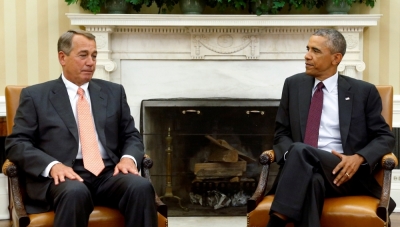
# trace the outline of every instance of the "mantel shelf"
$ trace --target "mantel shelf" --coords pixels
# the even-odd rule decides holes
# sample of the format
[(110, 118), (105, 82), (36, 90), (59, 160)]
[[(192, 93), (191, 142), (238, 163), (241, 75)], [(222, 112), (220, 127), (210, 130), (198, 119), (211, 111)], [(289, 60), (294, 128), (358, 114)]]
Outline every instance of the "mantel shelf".
[(201, 15), (169, 14), (99, 14), (95, 15), (91, 14), (66, 13), (67, 17), (71, 20), (71, 25), (96, 26), (122, 27), (137, 26), (166, 26), (170, 27), (177, 26), (200, 26), (223, 27), (314, 27), (318, 26), (335, 27), (359, 27), (376, 26), (378, 21), (382, 15), (380, 14), (356, 14), (340, 15), (318, 14), (279, 15), (263, 15), (259, 16), (255, 15), (209, 15), (205, 14)]

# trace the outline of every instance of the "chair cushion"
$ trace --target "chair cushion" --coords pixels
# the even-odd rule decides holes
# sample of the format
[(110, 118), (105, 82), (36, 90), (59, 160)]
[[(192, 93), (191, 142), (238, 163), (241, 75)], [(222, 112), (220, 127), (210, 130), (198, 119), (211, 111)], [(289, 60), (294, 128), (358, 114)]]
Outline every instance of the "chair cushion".
[(158, 215), (158, 227), (167, 227), (168, 225), (168, 219), (159, 213), (157, 213)]
[[(124, 226), (124, 218), (122, 214), (118, 210), (106, 207), (96, 206), (90, 216), (89, 223), (89, 227), (101, 227), (120, 226)], [(29, 214), (30, 222), (29, 227), (52, 227), (54, 220), (54, 212), (52, 211), (36, 214)]]
[[(103, 227), (120, 226), (124, 226), (124, 218), (122, 214), (118, 210), (106, 207), (96, 206), (93, 212), (91, 213), (89, 221), (89, 227)], [(36, 214), (31, 214), (29, 215), (31, 223), (27, 227), (53, 227), (54, 217), (54, 211), (42, 213)], [(158, 227), (167, 227), (167, 219), (158, 212)]]
[[(376, 211), (379, 203), (378, 199), (368, 196), (345, 196), (347, 197), (329, 198), (325, 199), (322, 217), (321, 218), (321, 227), (343, 227), (347, 226), (356, 227), (376, 227), (385, 226), (385, 222), (377, 216)], [(256, 208), (256, 209), (247, 214), (248, 223), (248, 227), (265, 227), (269, 219), (269, 210), (274, 197), (272, 194), (264, 198)], [(287, 227), (292, 226), (292, 224), (288, 224)]]

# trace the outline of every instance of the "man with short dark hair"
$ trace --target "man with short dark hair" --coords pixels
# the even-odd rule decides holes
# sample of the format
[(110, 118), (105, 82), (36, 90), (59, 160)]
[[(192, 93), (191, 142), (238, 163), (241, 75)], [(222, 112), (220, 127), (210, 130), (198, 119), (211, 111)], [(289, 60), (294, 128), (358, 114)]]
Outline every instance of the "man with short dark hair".
[[(379, 198), (381, 191), (380, 186), (371, 173), (382, 156), (392, 151), (395, 143), (394, 137), (381, 114), (382, 104), (380, 96), (375, 86), (369, 83), (338, 74), (338, 66), (346, 52), (346, 41), (341, 33), (333, 29), (320, 29), (311, 36), (307, 45), (307, 52), (305, 56), (305, 62), (306, 72), (294, 75), (285, 80), (280, 105), (277, 113), (274, 143), (274, 149), (276, 160), (281, 167), (277, 178), (269, 194), (275, 194), (270, 213), (270, 220), (267, 227), (283, 227), (289, 222), (294, 222), (295, 226), (319, 227), (325, 197), (332, 197), (366, 194)], [(395, 204), (391, 199), (389, 210), (393, 211)]]
[(139, 174), (144, 153), (144, 149), (141, 136), (136, 128), (128, 106), (124, 89), (121, 85), (98, 79), (92, 79), (96, 66), (97, 54), (95, 36), (87, 32), (71, 30), (60, 36), (58, 43), (58, 58), (62, 68), (62, 74), (58, 79), (27, 87), (21, 91), (20, 103), (14, 121), (13, 133), (6, 138), (6, 150), (8, 159), (13, 162), (24, 171), (26, 178), (26, 209), (28, 213), (39, 213), (53, 209), (55, 213), (54, 226), (61, 227), (88, 226), (89, 217), (95, 204), (117, 208), (125, 216), (125, 226), (157, 227), (157, 215), (154, 190), (150, 182)]

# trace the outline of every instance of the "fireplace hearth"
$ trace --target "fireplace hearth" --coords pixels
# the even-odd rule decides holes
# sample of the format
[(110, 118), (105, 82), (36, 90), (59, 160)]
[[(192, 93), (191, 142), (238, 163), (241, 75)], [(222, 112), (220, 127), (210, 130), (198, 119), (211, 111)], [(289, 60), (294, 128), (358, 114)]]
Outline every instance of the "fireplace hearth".
[(263, 150), (272, 149), (275, 116), (280, 100), (262, 99), (231, 99), (227, 98), (209, 99), (183, 99), (157, 99), (143, 100), (141, 107), (141, 120), (140, 129), (142, 133), (146, 152), (153, 160), (155, 164), (151, 170), (153, 184), (157, 193), (168, 206), (170, 216), (239, 215), (244, 215), (246, 200), (254, 191), (257, 184), (261, 166), (258, 162), (258, 157)]

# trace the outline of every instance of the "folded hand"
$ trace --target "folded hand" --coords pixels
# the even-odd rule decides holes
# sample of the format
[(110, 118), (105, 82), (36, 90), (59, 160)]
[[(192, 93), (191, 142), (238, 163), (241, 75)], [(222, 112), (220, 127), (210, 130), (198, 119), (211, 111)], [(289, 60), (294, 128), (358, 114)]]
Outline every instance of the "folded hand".
[(113, 176), (117, 175), (120, 171), (121, 172), (125, 174), (131, 173), (137, 175), (139, 175), (137, 167), (134, 161), (130, 158), (129, 158), (125, 157), (127, 158), (122, 158), (119, 163), (118, 163), (114, 169), (114, 173)]
[(348, 156), (337, 152), (333, 150), (332, 149), (332, 153), (341, 159), (341, 161), (334, 169), (332, 173), (337, 175), (333, 183), (338, 186), (339, 186), (344, 183), (351, 179), (351, 178), (357, 171), (360, 166), (365, 160), (362, 156), (357, 154), (351, 155)]

